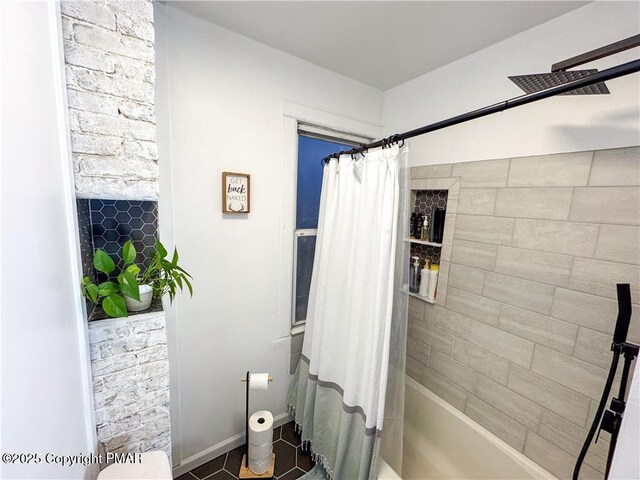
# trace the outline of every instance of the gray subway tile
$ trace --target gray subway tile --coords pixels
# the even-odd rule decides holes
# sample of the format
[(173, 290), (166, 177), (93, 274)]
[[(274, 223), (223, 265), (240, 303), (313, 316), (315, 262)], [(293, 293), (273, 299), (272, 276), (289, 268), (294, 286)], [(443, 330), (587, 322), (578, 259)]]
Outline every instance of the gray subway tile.
[(536, 345), (531, 366), (531, 370), (552, 380), (585, 395), (593, 399), (599, 399), (601, 395), (607, 372), (603, 369), (590, 364), (583, 361), (541, 346)]
[(491, 352), (526, 368), (530, 366), (533, 350), (533, 343), (529, 341), (499, 329), (448, 310), (437, 307), (429, 321), (431, 325), (452, 334), (456, 337), (466, 341)]
[[(447, 213), (445, 219), (445, 224), (443, 234), (443, 245), (448, 245), (452, 244), (454, 237), (455, 227), (457, 218), (456, 214)], [(447, 207), (450, 208), (450, 205)]]
[(511, 365), (508, 377), (507, 387), (547, 409), (552, 411), (580, 426), (584, 425), (588, 414), (591, 402), (590, 398), (567, 388), (547, 378), (515, 365)]
[(600, 150), (595, 152), (589, 181), (589, 185), (594, 186), (627, 186), (640, 185), (640, 147), (625, 148), (606, 150)]
[(425, 302), (418, 299), (414, 297), (409, 296), (408, 305), (408, 315), (417, 319), (421, 320), (424, 318), (425, 310)]
[(450, 266), (448, 285), (452, 287), (457, 288), (481, 295), (483, 288), (485, 271), (483, 270), (454, 263), (453, 262)]
[(495, 216), (507, 217), (528, 218), (550, 220), (567, 220), (571, 204), (572, 188), (505, 188), (498, 190), (496, 199)]
[(598, 234), (598, 224), (558, 221), (521, 219), (516, 219), (512, 245), (516, 247), (577, 256), (591, 257), (595, 251)]
[(500, 309), (500, 303), (492, 299), (450, 286), (448, 289), (447, 296), (446, 308), (461, 314), (492, 325), (497, 326)]
[(446, 178), (451, 177), (452, 164), (440, 164), (436, 165), (417, 166), (411, 167), (411, 179), (427, 178)]
[(572, 257), (566, 255), (515, 248), (504, 246), (498, 247), (495, 267), (495, 271), (501, 273), (517, 277), (555, 285), (565, 286), (568, 284), (571, 271)]
[(499, 327), (504, 330), (539, 344), (544, 345), (567, 354), (572, 354), (575, 343), (578, 329), (576, 325), (505, 304), (503, 304), (499, 321)]
[(508, 218), (500, 218), (492, 216), (479, 216), (458, 214), (454, 236), (457, 239), (501, 245), (510, 245), (514, 226), (514, 219)]
[[(618, 311), (617, 301), (612, 299), (557, 287), (555, 292), (551, 316), (612, 336)], [(640, 306), (633, 305), (630, 333), (630, 338), (638, 339), (640, 335)]]
[(437, 281), (436, 298), (436, 304), (443, 306), (446, 302), (446, 298), (448, 290), (449, 279), (450, 275), (450, 262), (441, 259), (439, 267), (439, 273)]
[(575, 290), (616, 299), (617, 295), (616, 283), (630, 283), (632, 299), (636, 299), (640, 297), (640, 266), (593, 259), (578, 258), (574, 258), (572, 270), (569, 283), (569, 288)]
[(406, 361), (406, 372), (408, 376), (419, 382), (421, 381), (423, 373), (425, 366), (420, 362), (413, 357), (407, 356)]
[[(539, 429), (537, 431), (538, 434), (558, 447), (577, 457), (581, 449), (587, 434), (586, 430), (570, 422), (558, 415), (545, 410), (542, 415)], [(606, 464), (607, 453), (609, 444), (602, 434), (597, 443), (592, 443), (585, 461), (589, 465), (602, 473)]]
[(466, 241), (466, 240), (457, 239), (453, 241), (452, 257), (452, 261), (458, 264), (468, 266), (489, 270), (494, 270), (498, 245)]
[(594, 257), (600, 259), (625, 263), (640, 264), (640, 227), (634, 226), (610, 225), (601, 225), (597, 244)]
[(492, 380), (479, 375), (476, 386), (475, 395), (486, 403), (492, 406), (516, 421), (530, 429), (535, 431), (538, 427), (542, 413), (542, 407), (535, 403)]
[(467, 392), (462, 388), (428, 367), (423, 370), (421, 382), (424, 386), (459, 410), (463, 411), (467, 398)]
[(453, 336), (446, 332), (433, 327), (424, 323), (418, 323), (413, 326), (411, 334), (411, 337), (420, 342), (431, 347), (431, 348), (447, 354), (451, 353), (453, 342)]
[(460, 190), (458, 206), (457, 212), (461, 214), (482, 215), (492, 215), (494, 208), (497, 189), (493, 188), (464, 188)]
[(545, 186), (551, 187), (560, 186), (587, 186), (593, 152), (586, 152), (580, 152), (517, 158), (512, 159), (508, 179), (508, 187), (516, 187)]
[(607, 334), (584, 328), (580, 328), (577, 336), (575, 348), (573, 356), (584, 361), (608, 370), (610, 365), (612, 356), (611, 350), (612, 334)]
[(464, 412), (468, 416), (509, 444), (521, 452), (524, 447), (527, 429), (522, 425), (512, 419), (495, 408), (487, 404), (475, 396), (469, 396)]
[[(575, 456), (570, 454), (559, 448), (555, 445), (532, 431), (527, 432), (527, 438), (524, 450), (524, 454), (560, 479), (567, 479), (571, 478), (575, 462)], [(582, 465), (579, 480), (592, 480), (601, 479), (602, 475), (587, 464)]]
[(569, 219), (575, 221), (610, 224), (640, 225), (640, 189), (636, 187), (584, 187), (575, 189)]
[(467, 162), (454, 164), (452, 170), (452, 177), (461, 177), (461, 188), (478, 187), (501, 187), (506, 186), (509, 164), (509, 159), (501, 159), (499, 160), (494, 160)]
[(470, 392), (474, 391), (477, 375), (476, 371), (467, 367), (448, 356), (440, 352), (434, 351), (429, 360), (429, 367), (455, 383), (459, 386)]
[(430, 347), (424, 343), (410, 336), (407, 340), (407, 355), (418, 361), (422, 364), (426, 366), (429, 362), (430, 352)]
[(553, 286), (543, 284), (523, 279), (503, 275), (491, 272), (486, 272), (485, 279), (484, 296), (506, 303), (544, 314), (550, 314), (554, 290)]
[(459, 362), (478, 371), (480, 373), (503, 385), (506, 385), (509, 368), (509, 362), (503, 358), (477, 346), (459, 339), (454, 339), (452, 357)]

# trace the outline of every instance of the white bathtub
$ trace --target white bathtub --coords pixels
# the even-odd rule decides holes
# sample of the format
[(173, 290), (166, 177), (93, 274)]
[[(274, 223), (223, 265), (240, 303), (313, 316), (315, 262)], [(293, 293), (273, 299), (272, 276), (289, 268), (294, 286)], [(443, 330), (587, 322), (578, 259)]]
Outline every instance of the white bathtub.
[(406, 480), (453, 479), (485, 479), (489, 480), (542, 479), (554, 479), (554, 476), (459, 411), (413, 379), (407, 377), (405, 400), (405, 413), (402, 478)]

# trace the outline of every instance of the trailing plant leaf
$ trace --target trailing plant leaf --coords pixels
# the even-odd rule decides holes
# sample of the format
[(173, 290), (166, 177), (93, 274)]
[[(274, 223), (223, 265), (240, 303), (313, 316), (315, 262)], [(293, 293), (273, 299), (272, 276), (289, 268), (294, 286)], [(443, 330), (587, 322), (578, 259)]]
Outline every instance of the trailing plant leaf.
[(101, 249), (96, 249), (94, 256), (94, 267), (99, 271), (108, 275), (115, 270), (115, 264), (109, 255), (105, 251)]
[(137, 276), (140, 272), (140, 268), (136, 265), (134, 264), (127, 266), (126, 271), (128, 272), (135, 276)]
[(139, 283), (151, 285), (153, 292), (153, 298), (157, 299), (167, 294), (172, 302), (179, 289), (181, 292), (186, 286), (192, 296), (193, 290), (191, 285), (186, 278), (191, 277), (186, 271), (177, 264), (179, 260), (179, 255), (177, 249), (175, 248), (170, 262), (167, 258), (167, 251), (160, 241), (156, 241), (156, 249), (148, 267), (142, 276)]
[(111, 281), (107, 281), (98, 285), (98, 291), (101, 297), (106, 297), (112, 294), (118, 293), (120, 291), (120, 287), (115, 283)]
[(136, 255), (136, 251), (132, 241), (128, 240), (124, 245), (122, 251), (122, 255), (125, 265), (131, 264), (135, 261)]
[(97, 286), (91, 282), (88, 276), (83, 276), (82, 292), (83, 296), (93, 302), (94, 304), (98, 302), (99, 295), (98, 286)]
[(155, 245), (157, 254), (163, 259), (166, 257), (168, 252), (167, 251), (163, 245), (159, 240), (156, 240), (156, 244)]
[(123, 297), (117, 294), (111, 294), (103, 299), (102, 304), (103, 309), (108, 315), (115, 318), (128, 316), (126, 307), (126, 303)]
[(121, 290), (123, 294), (132, 298), (140, 302), (139, 287), (136, 278), (132, 273), (125, 271), (118, 275), (118, 280)]

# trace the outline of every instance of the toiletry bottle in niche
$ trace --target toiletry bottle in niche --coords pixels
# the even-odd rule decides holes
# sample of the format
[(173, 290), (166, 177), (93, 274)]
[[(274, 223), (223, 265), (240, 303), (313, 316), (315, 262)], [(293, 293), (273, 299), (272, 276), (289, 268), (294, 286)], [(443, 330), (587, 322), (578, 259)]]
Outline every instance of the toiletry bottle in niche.
[(430, 223), (430, 227), (428, 230), (428, 236), (427, 240), (430, 242), (435, 242), (436, 225), (435, 224), (435, 209), (433, 209), (431, 213)]
[(432, 264), (430, 268), (429, 277), (429, 283), (428, 288), (427, 299), (432, 302), (435, 301), (436, 296), (437, 284), (439, 272), (439, 264)]
[(413, 263), (410, 268), (410, 284), (409, 288), (410, 292), (414, 293), (418, 293), (419, 289), (420, 277), (420, 271), (419, 262), (420, 260), (418, 256), (412, 256)]
[(415, 232), (417, 220), (417, 212), (413, 212), (411, 215), (410, 220), (410, 230), (409, 234), (410, 238), (415, 238)]
[(425, 216), (421, 214), (418, 214), (415, 232), (415, 238), (420, 240), (421, 236), (422, 230), (425, 219)]
[(429, 278), (430, 274), (429, 261), (427, 258), (423, 267), (421, 271), (421, 277), (419, 289), (419, 295), (423, 297), (428, 297)]
[(446, 214), (446, 210), (442, 208), (438, 208), (434, 211), (432, 227), (434, 231), (434, 242), (438, 243), (442, 243), (443, 241), (444, 227)]
[(429, 236), (429, 225), (428, 218), (425, 216), (420, 238), (422, 240), (428, 240)]

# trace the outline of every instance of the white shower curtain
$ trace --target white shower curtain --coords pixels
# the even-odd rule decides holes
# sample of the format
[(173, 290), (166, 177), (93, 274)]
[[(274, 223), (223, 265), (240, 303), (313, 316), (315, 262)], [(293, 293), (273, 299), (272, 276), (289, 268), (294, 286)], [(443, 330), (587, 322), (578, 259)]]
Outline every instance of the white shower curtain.
[(399, 147), (368, 152), (365, 157), (352, 158), (347, 155), (331, 160), (324, 170), (317, 241), (307, 314), (307, 323), (301, 361), (291, 384), (289, 402), (305, 443), (310, 445), (315, 458), (322, 463), (330, 477), (337, 479), (360, 479), (375, 478), (379, 439), (383, 424), (389, 363), (391, 328), (393, 312), (398, 219), (400, 200), (399, 169), (400, 158)]

